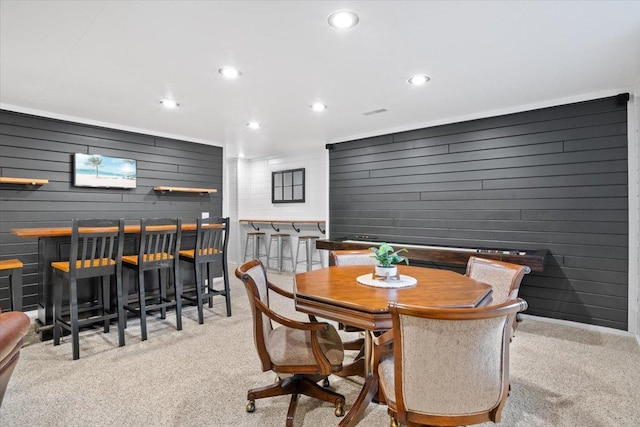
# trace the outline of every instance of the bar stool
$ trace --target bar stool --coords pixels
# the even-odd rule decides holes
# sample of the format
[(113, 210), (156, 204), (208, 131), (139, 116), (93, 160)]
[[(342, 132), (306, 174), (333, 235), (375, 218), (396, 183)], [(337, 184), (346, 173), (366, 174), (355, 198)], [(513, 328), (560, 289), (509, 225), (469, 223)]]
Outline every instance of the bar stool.
[[(143, 341), (147, 339), (147, 328), (146, 315), (148, 311), (161, 309), (161, 319), (166, 319), (166, 311), (168, 307), (175, 307), (176, 313), (176, 330), (182, 330), (181, 307), (182, 284), (179, 275), (179, 264), (178, 260), (180, 248), (182, 219), (155, 218), (155, 219), (141, 219), (139, 249), (137, 255), (128, 255), (122, 257), (123, 266), (137, 272), (138, 298), (138, 307), (132, 306), (129, 302), (127, 293), (124, 308), (140, 317), (141, 337)], [(159, 294), (146, 296), (145, 273), (148, 271), (156, 271), (160, 273), (159, 288)], [(170, 270), (173, 274), (173, 279), (175, 290), (174, 298), (169, 298), (167, 294), (166, 274), (166, 270)], [(147, 299), (151, 300), (149, 305)]]
[[(249, 259), (260, 259), (260, 257), (264, 257), (266, 263), (267, 253), (266, 240), (266, 236), (264, 232), (248, 232), (246, 236), (244, 256), (243, 262), (247, 262), (248, 257), (252, 257)], [(251, 243), (251, 250), (249, 250), (249, 243)], [(264, 249), (261, 253), (260, 249)]]
[[(294, 261), (290, 234), (284, 233), (275, 233), (270, 235), (270, 239), (267, 251), (267, 265), (269, 269), (269, 261), (272, 259), (277, 259), (278, 271), (281, 272), (283, 267), (283, 260), (290, 260), (292, 264), (292, 271), (294, 268)], [(284, 247), (285, 243), (288, 244), (290, 256), (288, 257), (284, 256)], [(271, 255), (272, 250), (271, 249), (274, 242), (276, 243), (276, 255), (272, 256)]]
[(0, 271), (7, 271), (9, 280), (10, 302), (10, 311), (22, 311), (22, 273), (23, 263), (17, 259), (0, 260)]
[[(297, 270), (297, 266), (302, 263), (305, 264), (306, 262), (306, 271), (310, 271), (313, 269), (313, 265), (318, 265), (323, 266), (322, 259), (320, 252), (316, 249), (315, 244), (319, 237), (312, 235), (304, 235), (298, 237), (298, 245), (296, 253), (296, 262), (294, 272), (298, 271)], [(303, 245), (305, 249), (306, 258), (300, 261), (300, 249)], [(313, 259), (315, 254), (318, 254), (318, 260)]]
[[(213, 307), (213, 296), (221, 295), (225, 297), (227, 316), (231, 316), (231, 306), (227, 259), (227, 250), (229, 235), (229, 218), (209, 218), (205, 219), (197, 218), (196, 240), (194, 249), (180, 250), (180, 260), (193, 264), (196, 287), (194, 291), (184, 291), (182, 297), (197, 304), (199, 324), (203, 324), (204, 319), (203, 312), (203, 301), (207, 299), (209, 307)], [(213, 286), (213, 269), (220, 263), (224, 285), (224, 289), (217, 290)]]
[[(108, 333), (111, 319), (118, 318), (119, 347), (125, 345), (124, 330), (124, 316), (122, 293), (122, 257), (124, 242), (124, 219), (116, 220), (103, 219), (87, 220), (73, 219), (69, 261), (51, 262), (54, 276), (54, 296), (53, 315), (54, 347), (60, 344), (60, 327), (69, 330), (72, 335), (73, 360), (79, 359), (79, 327), (99, 322), (103, 323), (104, 333)], [(89, 307), (85, 305), (80, 310), (78, 303), (78, 279), (97, 278), (101, 288)], [(62, 307), (63, 291), (63, 282), (69, 286), (69, 320), (63, 317)], [(110, 276), (115, 276), (117, 297), (117, 311), (112, 310), (110, 306), (110, 291), (111, 285)], [(99, 314), (79, 320), (79, 311), (98, 311)]]

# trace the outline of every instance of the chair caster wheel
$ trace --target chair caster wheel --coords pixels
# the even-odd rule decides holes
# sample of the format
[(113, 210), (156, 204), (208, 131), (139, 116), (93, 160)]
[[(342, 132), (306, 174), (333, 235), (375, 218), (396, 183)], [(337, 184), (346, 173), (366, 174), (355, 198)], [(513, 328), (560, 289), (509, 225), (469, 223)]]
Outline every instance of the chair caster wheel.
[(323, 379), (322, 386), (322, 387), (327, 388), (331, 387), (330, 386), (330, 383), (327, 376)]
[(246, 407), (246, 411), (250, 413), (254, 412), (255, 410), (255, 400), (250, 400), (247, 405)]
[(344, 409), (344, 405), (342, 402), (338, 402), (337, 404), (336, 402), (336, 407), (334, 412), (335, 416), (340, 417), (344, 416), (345, 412)]

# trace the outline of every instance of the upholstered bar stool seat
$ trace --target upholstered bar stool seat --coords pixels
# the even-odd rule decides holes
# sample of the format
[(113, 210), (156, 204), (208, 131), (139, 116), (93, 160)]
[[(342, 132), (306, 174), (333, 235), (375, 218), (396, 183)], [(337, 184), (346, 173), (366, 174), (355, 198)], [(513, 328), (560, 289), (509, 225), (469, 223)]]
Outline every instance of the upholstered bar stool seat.
[(22, 311), (22, 273), (23, 263), (17, 259), (0, 260), (0, 270), (3, 274), (7, 273), (9, 278), (10, 302), (11, 311)]
[(259, 259), (264, 258), (266, 264), (267, 258), (266, 235), (264, 232), (248, 232), (246, 235), (245, 248), (243, 260), (245, 262), (249, 259)]
[[(304, 235), (298, 237), (298, 244), (296, 254), (296, 260), (294, 272), (298, 270), (297, 269), (299, 264), (306, 264), (306, 271), (310, 271), (313, 269), (313, 265), (318, 265), (323, 266), (322, 259), (320, 253), (315, 246), (316, 242), (319, 238), (318, 236), (310, 235)], [(305, 250), (305, 258), (300, 259), (300, 250), (302, 246)], [(317, 253), (317, 259), (314, 257)]]
[[(280, 273), (283, 269), (283, 262), (288, 259), (292, 264), (292, 272), (294, 269), (294, 259), (293, 254), (290, 234), (286, 233), (275, 233), (270, 235), (269, 245), (267, 251), (267, 268), (271, 268), (269, 262), (274, 259), (277, 261), (277, 268)], [(276, 254), (271, 256), (272, 250), (272, 245), (275, 243), (276, 249)], [(289, 256), (285, 256), (285, 245), (287, 245), (289, 250)]]

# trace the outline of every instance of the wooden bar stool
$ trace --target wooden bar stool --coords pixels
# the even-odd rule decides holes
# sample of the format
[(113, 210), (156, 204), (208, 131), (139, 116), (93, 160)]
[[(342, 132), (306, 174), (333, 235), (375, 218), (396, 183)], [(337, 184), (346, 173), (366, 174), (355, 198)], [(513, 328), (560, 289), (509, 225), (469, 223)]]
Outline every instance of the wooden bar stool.
[[(261, 257), (265, 258), (266, 263), (267, 257), (266, 236), (264, 232), (248, 232), (246, 236), (245, 247), (244, 255), (243, 260), (245, 262), (249, 259), (260, 259)], [(251, 246), (248, 245), (251, 243)], [(251, 247), (251, 250), (248, 249)]]
[[(270, 239), (267, 251), (267, 266), (269, 266), (269, 261), (273, 259), (277, 260), (278, 270), (280, 273), (283, 268), (283, 261), (290, 260), (292, 264), (292, 272), (294, 269), (294, 260), (291, 242), (290, 234), (284, 233), (275, 233), (270, 235)], [(289, 250), (290, 256), (284, 256), (284, 247), (287, 243)], [(271, 254), (272, 250), (272, 245), (275, 241), (276, 247), (276, 255), (272, 256)]]
[[(83, 326), (102, 322), (105, 333), (109, 332), (110, 320), (118, 318), (119, 347), (124, 345), (124, 315), (122, 293), (122, 257), (124, 242), (124, 219), (117, 220), (105, 219), (82, 220), (74, 219), (72, 223), (71, 250), (68, 261), (51, 262), (54, 275), (54, 295), (53, 316), (54, 346), (60, 345), (61, 327), (72, 333), (73, 360), (79, 359), (79, 329)], [(98, 278), (101, 289), (93, 300), (79, 308), (78, 295), (78, 287), (79, 279)], [(69, 319), (63, 316), (62, 308), (63, 292), (63, 283), (69, 286)], [(112, 310), (110, 306), (111, 276), (115, 276), (117, 299), (117, 310)], [(90, 313), (97, 311), (100, 313), (80, 320), (79, 311)]]
[[(142, 340), (147, 340), (147, 322), (146, 315), (148, 311), (161, 310), (161, 319), (166, 319), (166, 311), (168, 307), (176, 307), (176, 322), (177, 330), (182, 330), (181, 307), (182, 284), (179, 275), (179, 269), (178, 256), (180, 249), (182, 219), (174, 219), (158, 218), (156, 219), (141, 219), (140, 237), (138, 254), (122, 256), (123, 266), (137, 273), (138, 301), (137, 307), (130, 304), (127, 295), (125, 309), (139, 316)], [(151, 271), (160, 273), (159, 288), (158, 294), (148, 296), (145, 281), (145, 273)], [(175, 290), (174, 298), (169, 298), (167, 291), (166, 270), (172, 271)], [(150, 304), (146, 303), (149, 298)]]
[(0, 260), (0, 271), (7, 272), (9, 280), (10, 302), (10, 311), (22, 311), (22, 273), (23, 263), (17, 259)]
[[(296, 272), (299, 264), (306, 264), (306, 271), (310, 271), (313, 269), (313, 265), (318, 265), (323, 266), (322, 259), (320, 252), (316, 249), (315, 244), (319, 237), (312, 235), (304, 235), (298, 237), (298, 244), (296, 254), (296, 260), (294, 272)], [(300, 251), (301, 247), (305, 247), (305, 253), (306, 257), (300, 261)], [(314, 259), (314, 255), (318, 254), (318, 260)]]
[[(203, 325), (203, 301), (207, 299), (210, 309), (213, 305), (212, 297), (220, 295), (225, 296), (227, 316), (231, 316), (231, 306), (227, 259), (227, 250), (229, 235), (229, 218), (211, 218), (205, 219), (197, 218), (196, 241), (194, 249), (184, 250), (179, 251), (180, 260), (193, 264), (195, 279), (195, 295), (186, 291), (182, 294), (183, 298), (196, 302), (198, 310), (198, 323)], [(225, 289), (219, 290), (213, 288), (213, 273), (214, 263), (220, 263)], [(204, 279), (208, 279), (207, 284)]]

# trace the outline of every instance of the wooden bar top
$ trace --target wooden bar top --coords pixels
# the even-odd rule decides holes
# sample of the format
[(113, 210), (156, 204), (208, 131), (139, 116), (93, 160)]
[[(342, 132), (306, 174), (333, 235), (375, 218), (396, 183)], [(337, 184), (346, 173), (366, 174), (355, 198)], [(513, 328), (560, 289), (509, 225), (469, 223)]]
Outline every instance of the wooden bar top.
[[(25, 228), (11, 229), (11, 233), (20, 237), (30, 238), (53, 237), (71, 236), (72, 231), (71, 227), (42, 227), (40, 228)], [(140, 225), (125, 225), (125, 233), (130, 234), (136, 234), (140, 233)], [(181, 227), (182, 231), (195, 231), (197, 227), (195, 223), (185, 223)], [(223, 228), (224, 224), (211, 224), (207, 227), (218, 228)], [(150, 227), (150, 229), (157, 230), (162, 229), (162, 227), (156, 227)], [(86, 231), (91, 232), (88, 228)], [(169, 228), (172, 226), (165, 226)]]

